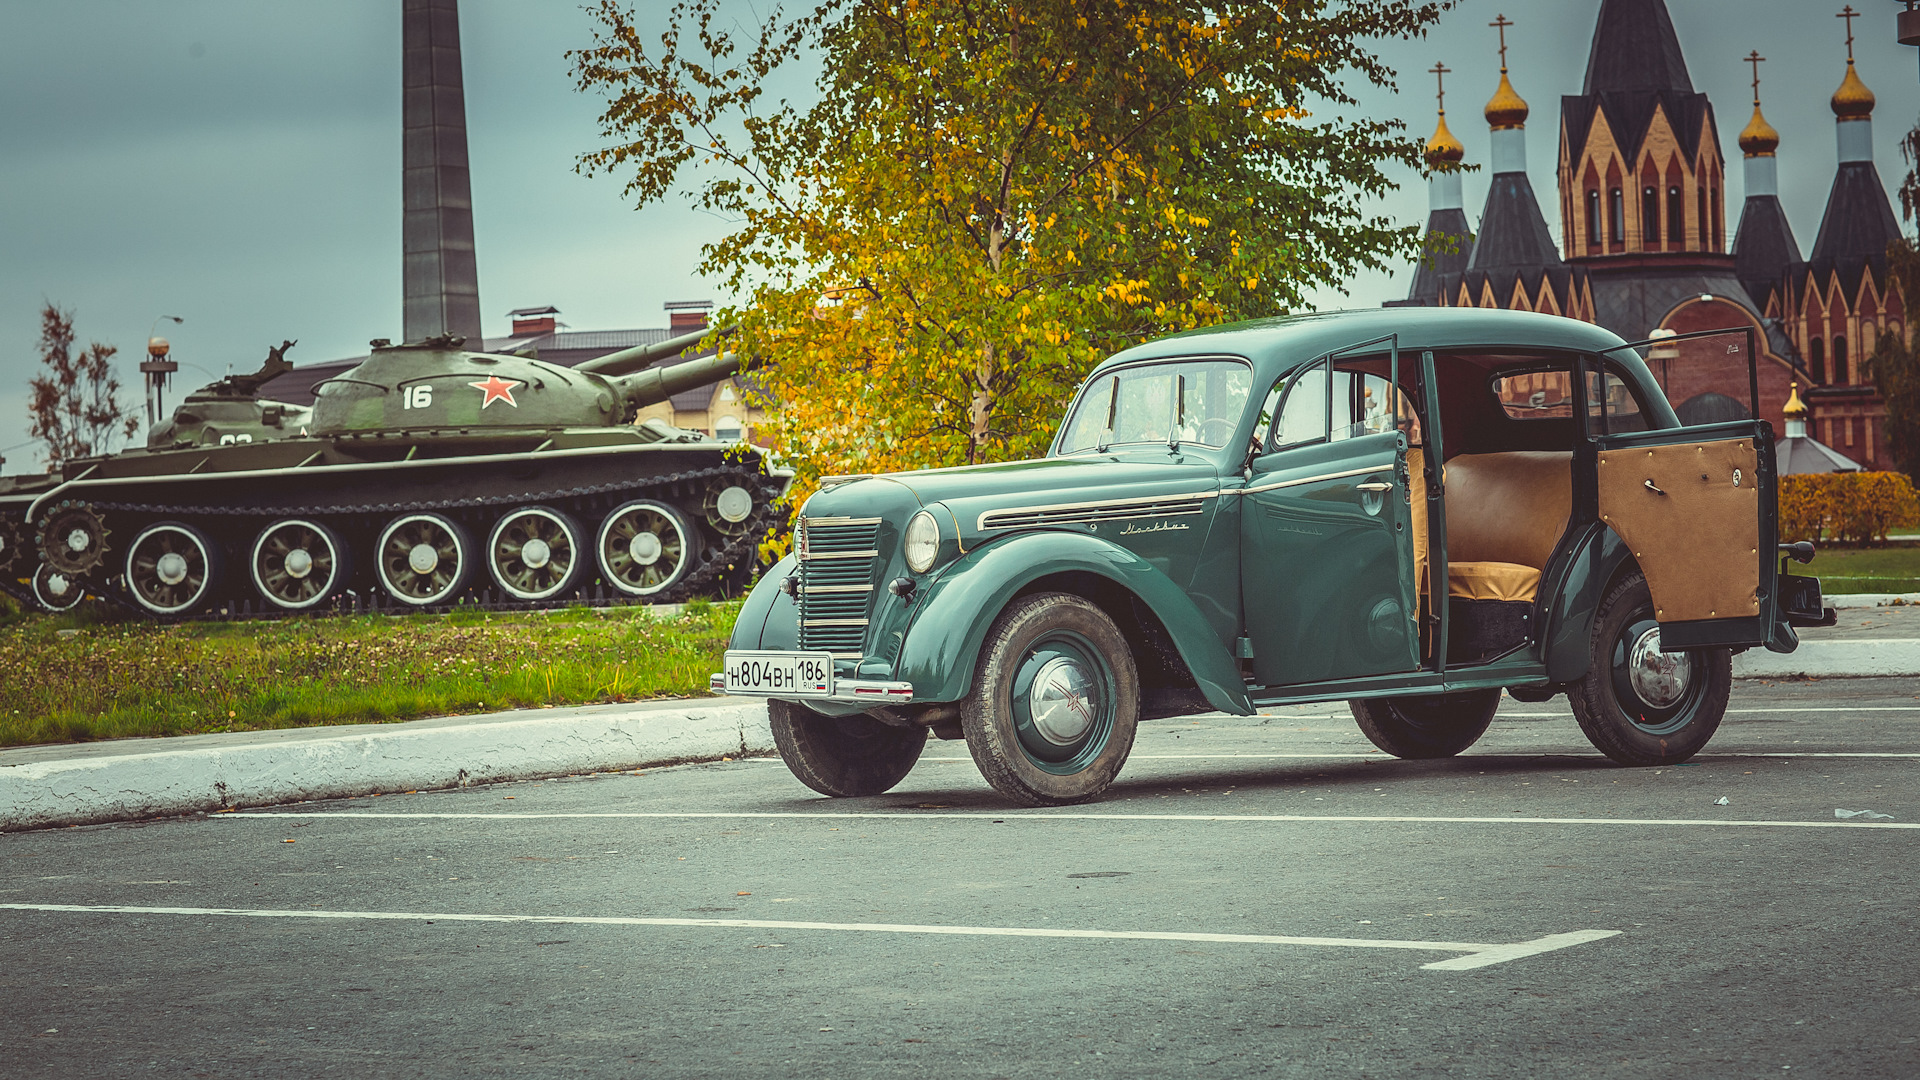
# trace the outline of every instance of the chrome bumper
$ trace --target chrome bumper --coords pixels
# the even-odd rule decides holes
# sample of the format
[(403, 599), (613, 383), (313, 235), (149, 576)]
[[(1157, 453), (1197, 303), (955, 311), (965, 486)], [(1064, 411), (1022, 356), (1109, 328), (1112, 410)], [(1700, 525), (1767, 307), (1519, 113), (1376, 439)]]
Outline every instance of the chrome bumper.
[[(835, 679), (833, 683), (835, 693), (825, 697), (794, 698), (793, 700), (826, 700), (848, 702), (869, 702), (879, 704), (911, 702), (914, 692), (912, 684), (903, 682), (849, 679)], [(725, 672), (716, 672), (710, 675), (710, 691), (726, 695)], [(740, 694), (735, 696), (769, 697), (781, 695)]]

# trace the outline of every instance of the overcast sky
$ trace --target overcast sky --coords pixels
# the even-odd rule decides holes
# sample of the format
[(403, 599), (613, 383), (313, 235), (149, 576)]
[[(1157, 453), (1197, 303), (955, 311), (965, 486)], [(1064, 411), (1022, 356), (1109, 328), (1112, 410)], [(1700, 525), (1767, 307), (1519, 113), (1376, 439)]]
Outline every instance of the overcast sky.
[[(251, 370), (281, 338), (300, 340), (290, 359), (309, 363), (363, 352), (367, 339), (400, 335), (400, 0), (0, 0), (0, 447), (9, 473), (38, 467), (35, 448), (4, 449), (26, 440), (25, 383), (34, 370), (39, 308), (48, 299), (75, 310), (80, 337), (117, 344), (129, 403), (137, 399), (137, 365), (154, 318), (179, 314), (186, 323), (162, 328), (184, 365), (172, 397), (230, 370)], [(591, 22), (578, 3), (561, 0), (462, 0), (461, 13), (481, 297), (486, 334), (505, 333), (508, 309), (551, 302), (576, 329), (665, 326), (664, 301), (724, 297), (699, 275), (699, 247), (728, 228), (679, 199), (637, 210), (622, 201), (619, 181), (575, 175), (574, 156), (596, 145), (597, 102), (573, 90), (564, 51), (587, 44)], [(1812, 244), (1836, 162), (1828, 98), (1844, 72), (1844, 31), (1827, 4), (1800, 0), (1668, 0), (1696, 88), (1712, 96), (1728, 161), (1730, 236), (1741, 197), (1737, 133), (1749, 116), (1747, 51), (1761, 50), (1767, 116), (1781, 133), (1780, 193), (1804, 252)], [(1511, 79), (1533, 107), (1529, 146), (1531, 179), (1558, 238), (1554, 170), (1559, 96), (1579, 91), (1599, 0), (1464, 0), (1425, 41), (1383, 43), (1380, 51), (1401, 73), (1399, 92), (1361, 91), (1364, 111), (1403, 118), (1424, 138), (1433, 125), (1432, 63), (1448, 64), (1450, 120), (1473, 162), (1486, 163), (1489, 137), (1479, 111), (1498, 79), (1492, 18), (1503, 11), (1519, 23), (1509, 31)], [(1879, 169), (1890, 186), (1904, 170), (1895, 148), (1920, 109), (1916, 51), (1893, 42), (1894, 2), (1859, 0), (1869, 15), (1856, 23), (1860, 73), (1879, 98), (1875, 132)], [(1373, 305), (1405, 294), (1409, 274), (1369, 275), (1316, 298), (1321, 306)], [(1425, 185), (1412, 174), (1381, 209), (1407, 224), (1425, 220)], [(1488, 183), (1485, 171), (1465, 178), (1469, 217), (1475, 220)], [(664, 19), (666, 0), (638, 0), (648, 18)]]

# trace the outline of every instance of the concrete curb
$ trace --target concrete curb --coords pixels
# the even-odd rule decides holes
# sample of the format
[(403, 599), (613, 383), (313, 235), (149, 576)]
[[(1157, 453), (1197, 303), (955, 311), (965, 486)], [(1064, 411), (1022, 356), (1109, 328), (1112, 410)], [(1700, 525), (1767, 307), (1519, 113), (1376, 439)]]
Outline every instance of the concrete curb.
[(1881, 606), (1902, 605), (1920, 605), (1920, 593), (1856, 593), (1854, 594), (1824, 594), (1823, 599), (1826, 604), (1838, 609), (1857, 608), (1869, 608)]
[(672, 764), (774, 751), (765, 705), (732, 701), (674, 701), (636, 705), (529, 711), (401, 723), (138, 740), (0, 751), (0, 831), (95, 823), (310, 800)]
[(1773, 653), (1763, 649), (1753, 649), (1733, 657), (1734, 678), (1839, 677), (1891, 677), (1920, 675), (1920, 640), (1882, 639), (1803, 641), (1792, 654)]

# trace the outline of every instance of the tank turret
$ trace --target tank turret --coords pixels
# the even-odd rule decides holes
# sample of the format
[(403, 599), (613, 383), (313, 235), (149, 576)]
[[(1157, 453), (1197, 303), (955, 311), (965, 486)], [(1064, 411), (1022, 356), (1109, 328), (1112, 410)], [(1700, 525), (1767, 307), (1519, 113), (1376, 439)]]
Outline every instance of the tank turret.
[(401, 345), (376, 342), (370, 359), (340, 376), (317, 383), (311, 433), (328, 436), (404, 431), (473, 432), (484, 430), (601, 427), (626, 423), (638, 409), (738, 372), (740, 359), (729, 351), (672, 365), (646, 366), (696, 344), (704, 334), (693, 334), (613, 354), (571, 368), (524, 355), (464, 351), (462, 339), (448, 337)]
[(289, 339), (277, 348), (270, 348), (267, 359), (260, 370), (247, 375), (231, 375), (191, 393), (169, 418), (149, 429), (146, 445), (152, 450), (215, 445), (234, 445), (306, 435), (312, 410), (304, 406), (258, 398), (260, 387), (293, 367), (283, 354), (297, 343)]

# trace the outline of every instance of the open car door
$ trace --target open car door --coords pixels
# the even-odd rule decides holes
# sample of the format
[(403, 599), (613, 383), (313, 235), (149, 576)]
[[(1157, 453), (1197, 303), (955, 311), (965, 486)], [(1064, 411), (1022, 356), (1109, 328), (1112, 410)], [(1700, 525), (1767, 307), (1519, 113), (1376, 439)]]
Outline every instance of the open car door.
[[(1589, 433), (1597, 446), (1598, 515), (1628, 546), (1646, 579), (1665, 648), (1760, 646), (1767, 643), (1777, 610), (1776, 570), (1777, 500), (1773, 433), (1770, 424), (1758, 419), (1649, 430), (1629, 383), (1604, 366), (1587, 365), (1584, 381)], [(1749, 416), (1758, 416), (1756, 344), (1752, 330), (1722, 330), (1675, 336), (1619, 347), (1611, 355), (1630, 349), (1650, 350), (1649, 363), (1658, 378), (1660, 365), (1676, 360), (1684, 343), (1730, 355), (1744, 353), (1749, 369)]]

